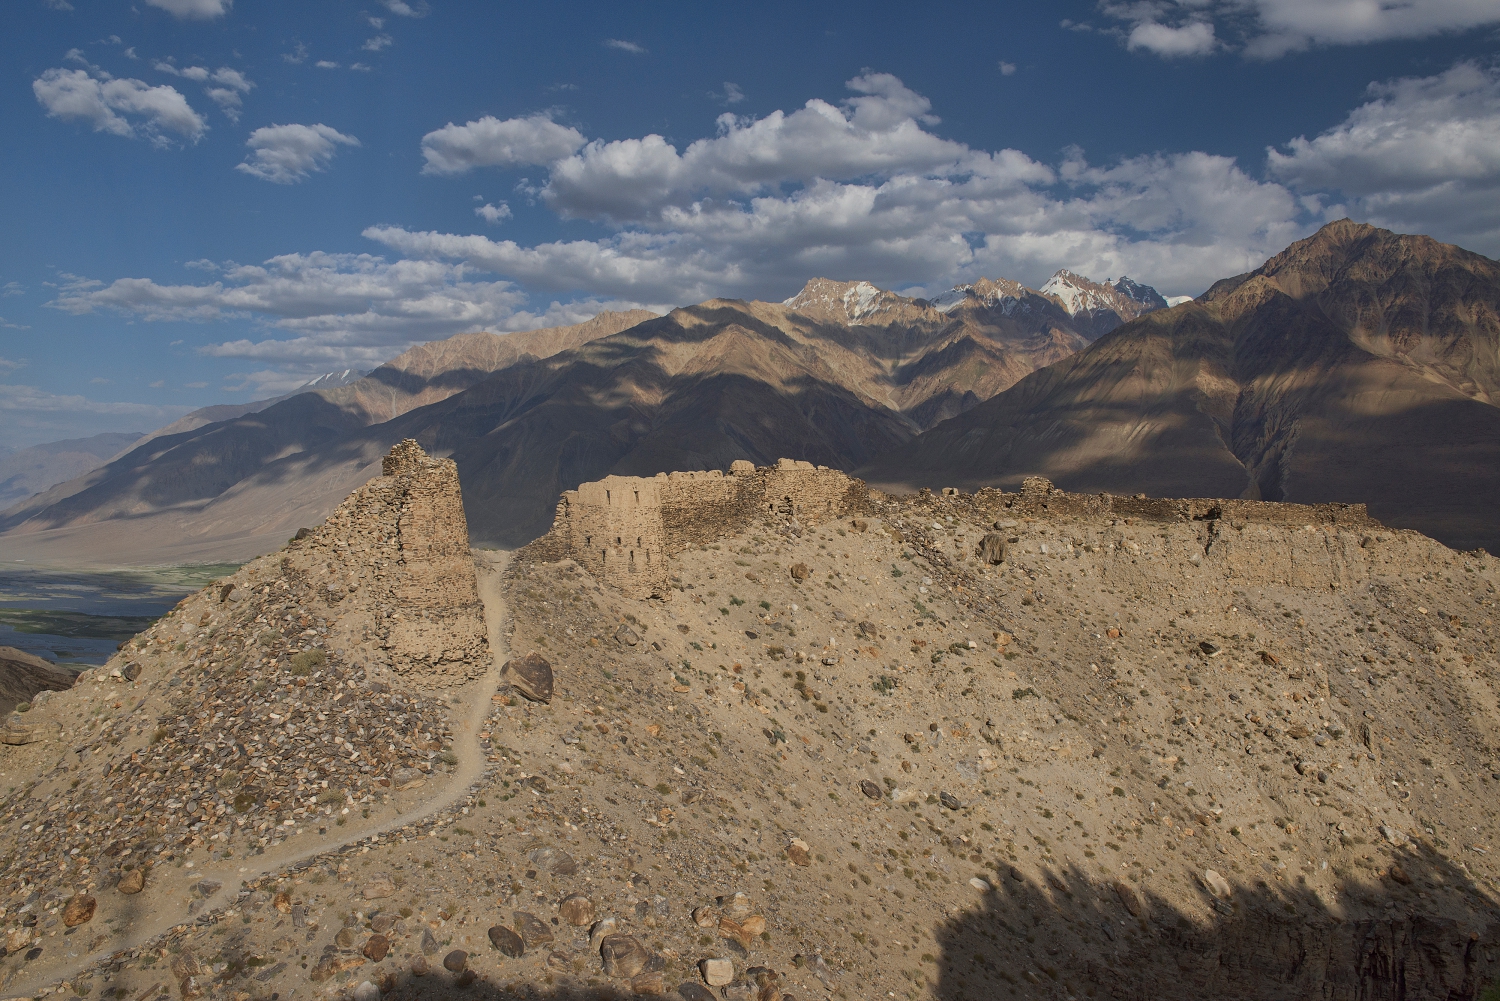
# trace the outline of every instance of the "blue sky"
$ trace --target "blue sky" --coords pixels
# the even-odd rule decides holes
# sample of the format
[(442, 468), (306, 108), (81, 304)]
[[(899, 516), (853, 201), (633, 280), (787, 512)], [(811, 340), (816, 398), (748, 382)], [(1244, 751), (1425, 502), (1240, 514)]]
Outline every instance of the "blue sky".
[(431, 1), (10, 0), (0, 41), (0, 232), (0, 447), (111, 430), (149, 430), (197, 406), (266, 398), (331, 369), (370, 368), (413, 344), (469, 330), (511, 330), (578, 321), (605, 307), (683, 305), (716, 295), (783, 299), (811, 276), (860, 279), (921, 295), (985, 275), (1038, 284), (1060, 266), (1100, 279), (1127, 274), (1168, 294), (1196, 294), (1343, 214), (1500, 256), (1500, 3), (1495, 0), (1166, 0), (961, 4), (509, 4)]

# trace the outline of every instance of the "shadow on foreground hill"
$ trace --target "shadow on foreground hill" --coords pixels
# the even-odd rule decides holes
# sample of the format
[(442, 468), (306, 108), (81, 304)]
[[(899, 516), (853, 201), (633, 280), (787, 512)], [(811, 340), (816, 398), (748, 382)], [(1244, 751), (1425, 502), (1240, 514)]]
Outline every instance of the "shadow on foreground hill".
[[(1340, 897), (1326, 901), (1298, 880), (1299, 867), (1320, 865), (1272, 855), (1262, 860), (1262, 872), (1228, 873), (1216, 897), (1201, 872), (1151, 873), (1125, 868), (1121, 879), (1088, 875), (1079, 866), (1044, 867), (1041, 881), (975, 864), (975, 872), (995, 885), (979, 907), (954, 916), (931, 932), (936, 955), (913, 943), (902, 964), (903, 983), (863, 978), (858, 960), (831, 969), (827, 988), (803, 967), (773, 971), (734, 960), (735, 985), (707, 989), (690, 955), (666, 964), (659, 956), (646, 963), (661, 973), (661, 992), (681, 1000), (935, 997), (943, 1001), (984, 1001), (1003, 997), (1109, 998), (1109, 999), (1325, 999), (1328, 1001), (1473, 1000), (1500, 981), (1500, 912), (1494, 899), (1474, 885), (1462, 866), (1415, 841), (1400, 849), (1370, 849), (1370, 869), (1349, 876)], [(395, 972), (376, 974), (368, 968), (341, 975), (335, 993), (350, 996), (367, 972), (380, 982), (382, 1001), (462, 997), (468, 1001), (512, 1001), (516, 998), (598, 1001), (641, 996), (642, 982), (600, 976), (599, 956), (567, 951), (554, 952), (547, 984), (507, 979), (503, 959), (498, 971), (470, 978), (442, 969), (443, 955), (431, 955), (425, 975), (415, 976), (403, 960)], [(873, 957), (899, 956), (897, 944), (870, 937), (863, 943)], [(253, 972), (236, 963), (225, 984)], [(1133, 877), (1168, 888), (1155, 894)], [(728, 956), (721, 942), (703, 955)], [(500, 955), (486, 948), (485, 966)]]
[[(1123, 999), (1176, 998), (1473, 999), (1500, 977), (1500, 908), (1455, 862), (1414, 843), (1383, 858), (1372, 848), (1370, 870), (1348, 874), (1340, 897), (1328, 901), (1299, 881), (1299, 867), (1322, 863), (1272, 855), (1261, 860), (1262, 872), (1223, 873), (1232, 894), (1225, 900), (1213, 895), (1201, 870), (1151, 874), (1124, 868), (1115, 882), (1101, 882), (1076, 867), (1052, 867), (1042, 883), (1001, 871), (980, 912), (957, 915), (936, 932), (935, 996), (950, 1001), (1011, 996), (1069, 996)], [(1137, 876), (1164, 888), (1173, 899), (1142, 888)]]

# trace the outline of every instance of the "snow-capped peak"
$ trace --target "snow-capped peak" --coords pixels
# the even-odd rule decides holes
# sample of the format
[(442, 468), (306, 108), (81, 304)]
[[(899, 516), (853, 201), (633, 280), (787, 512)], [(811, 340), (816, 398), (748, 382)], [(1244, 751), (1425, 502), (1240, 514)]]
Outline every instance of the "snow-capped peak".
[(1122, 316), (1128, 312), (1133, 315), (1156, 309), (1166, 308), (1166, 302), (1154, 288), (1137, 283), (1125, 276), (1099, 283), (1062, 268), (1039, 289), (1041, 293), (1055, 298), (1071, 316), (1075, 316), (1084, 311), (1111, 310)]
[(347, 385), (364, 377), (367, 373), (351, 369), (347, 369), (342, 371), (326, 373), (311, 380), (299, 388), (298, 392), (335, 388)]

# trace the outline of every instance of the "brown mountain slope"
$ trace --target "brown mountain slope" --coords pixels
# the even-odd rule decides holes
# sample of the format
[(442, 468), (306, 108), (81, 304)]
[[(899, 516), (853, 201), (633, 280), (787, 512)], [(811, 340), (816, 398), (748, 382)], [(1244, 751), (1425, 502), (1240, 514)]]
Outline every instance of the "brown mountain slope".
[(557, 492), (611, 472), (652, 473), (667, 469), (723, 468), (736, 458), (767, 462), (784, 455), (837, 467), (863, 463), (937, 421), (970, 407), (1086, 343), (1057, 304), (1028, 290), (1033, 310), (998, 297), (969, 296), (945, 310), (864, 284), (814, 280), (787, 304), (715, 300), (653, 320), (646, 314), (606, 314), (580, 327), (516, 335), (471, 334), (418, 348), (349, 386), (300, 395), (246, 418), (151, 443), (88, 482), (9, 513), (3, 546), (29, 558), (132, 559), (241, 558), (259, 553), (321, 516), (371, 473), (375, 461), (393, 443), (408, 436), (460, 462), (475, 538), (519, 544), (546, 530)]
[(1500, 410), (1493, 406), (1500, 335), (1500, 264), (1424, 237), (1402, 236), (1343, 220), (1292, 246), (1252, 274), (1221, 282), (1201, 299), (1127, 323), (1083, 352), (1023, 380), (1004, 393), (863, 469), (872, 482), (892, 484), (1010, 484), (1037, 473), (1075, 490), (1369, 503), (1371, 513), (1387, 523), (1413, 527), (1457, 547), (1500, 547)]
[(0, 505), (8, 506), (54, 485), (85, 474), (137, 442), (142, 436), (139, 432), (129, 433), (104, 433), (87, 438), (56, 441), (28, 447), (0, 457)]
[[(468, 334), (416, 347), (350, 385), (294, 395), (260, 411), (170, 435), (153, 436), (138, 448), (76, 480), (60, 484), (0, 514), (0, 529), (7, 532), (5, 549), (44, 559), (51, 550), (68, 560), (94, 552), (150, 553), (154, 544), (196, 559), (202, 553), (188, 540), (238, 535), (265, 536), (246, 553), (236, 549), (227, 555), (253, 555), (283, 536), (281, 528), (321, 519), (335, 503), (372, 472), (368, 468), (379, 454), (363, 454), (353, 468), (307, 471), (299, 482), (286, 479), (286, 458), (313, 453), (367, 427), (462, 391), (501, 367), (555, 353), (626, 328), (655, 314), (641, 310), (603, 313), (582, 324), (506, 335)], [(260, 494), (247, 509), (230, 504), (232, 522), (227, 525), (205, 511), (217, 501), (243, 493), (242, 485), (279, 463), (272, 490)], [(72, 545), (55, 533), (110, 521), (126, 534), (90, 533)]]

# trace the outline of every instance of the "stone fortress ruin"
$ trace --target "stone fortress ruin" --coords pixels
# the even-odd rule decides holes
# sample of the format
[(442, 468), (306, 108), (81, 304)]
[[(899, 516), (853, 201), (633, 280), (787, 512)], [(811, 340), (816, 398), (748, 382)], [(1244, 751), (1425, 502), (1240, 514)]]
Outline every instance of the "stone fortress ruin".
[(706, 544), (767, 515), (810, 524), (863, 510), (869, 498), (864, 483), (837, 470), (783, 457), (774, 466), (758, 467), (745, 459), (733, 462), (727, 475), (719, 470), (659, 473), (652, 477), (610, 476), (563, 493), (549, 535), (533, 544), (547, 559), (573, 558), (593, 577), (635, 598), (663, 592), (669, 581), (666, 558), (693, 545)]
[(356, 597), (338, 610), (335, 641), (369, 665), (432, 687), (461, 684), (486, 672), (491, 659), (455, 462), (429, 457), (413, 439), (396, 444), (382, 461), (382, 473), (353, 492), (322, 524), (291, 544), (280, 561), (280, 571), (299, 588), (320, 593), (329, 606)]

